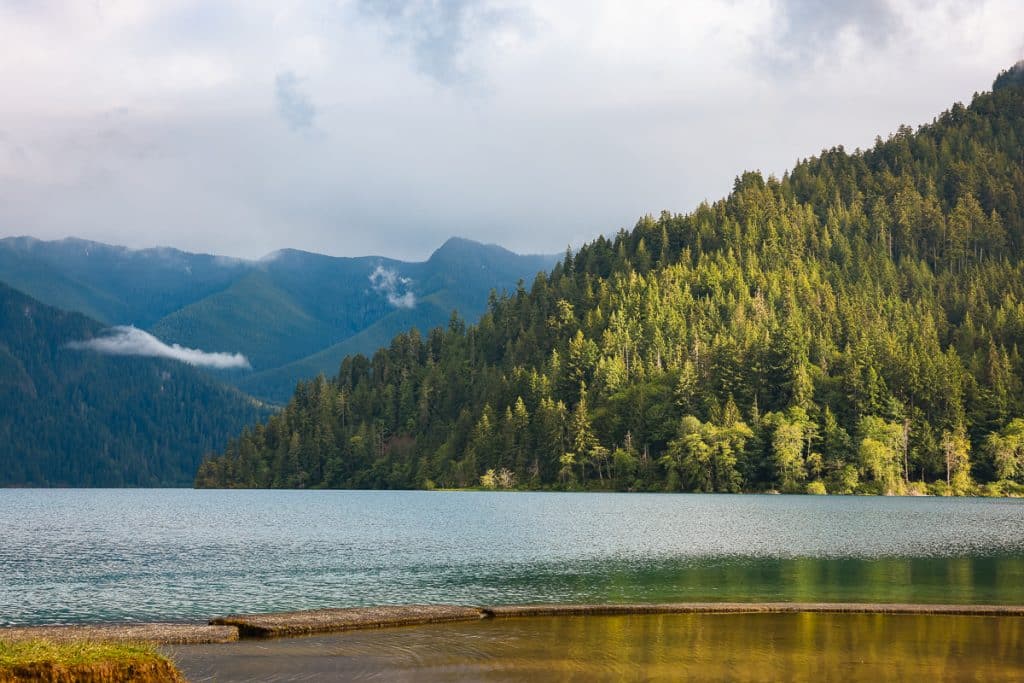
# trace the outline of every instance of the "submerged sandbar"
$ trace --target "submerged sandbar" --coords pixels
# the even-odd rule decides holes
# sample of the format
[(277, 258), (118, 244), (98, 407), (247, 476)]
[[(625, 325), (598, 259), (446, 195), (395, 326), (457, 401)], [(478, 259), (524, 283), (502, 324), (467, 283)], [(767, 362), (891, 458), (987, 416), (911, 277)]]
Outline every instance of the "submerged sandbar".
[(662, 614), (817, 613), (905, 614), (927, 615), (1024, 617), (1024, 606), (1004, 605), (964, 605), (869, 603), (747, 602), (688, 602), (684, 603), (629, 604), (544, 604), (473, 607), (446, 605), (422, 605), (363, 607), (228, 616), (211, 619), (211, 624), (236, 626), (243, 637), (274, 637), (447, 622), (489, 619), (559, 616), (594, 616)]

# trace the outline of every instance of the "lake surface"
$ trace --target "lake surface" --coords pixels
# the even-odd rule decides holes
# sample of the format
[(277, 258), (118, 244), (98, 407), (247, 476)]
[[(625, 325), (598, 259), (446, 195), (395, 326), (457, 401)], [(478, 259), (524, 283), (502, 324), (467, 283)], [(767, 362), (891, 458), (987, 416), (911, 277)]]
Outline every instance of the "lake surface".
[(201, 620), (227, 613), (398, 603), (642, 602), (723, 600), (975, 603), (1024, 603), (1024, 504), (1023, 500), (785, 496), (439, 492), (115, 490), (0, 490), (0, 625), (145, 620)]
[(851, 681), (918, 680), (941, 681), (1019, 681), (1024, 679), (1024, 618), (859, 614), (680, 614), (502, 619), (230, 644), (166, 648), (189, 681), (383, 680), (388, 681), (668, 681), (691, 680), (766, 681)]

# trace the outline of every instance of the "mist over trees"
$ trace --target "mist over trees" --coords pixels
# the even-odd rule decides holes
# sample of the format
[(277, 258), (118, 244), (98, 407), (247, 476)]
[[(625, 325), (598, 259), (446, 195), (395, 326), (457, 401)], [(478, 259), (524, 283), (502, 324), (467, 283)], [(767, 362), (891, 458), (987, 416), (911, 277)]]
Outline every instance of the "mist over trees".
[(1024, 333), (1024, 91), (1020, 65), (999, 76), (992, 92), (976, 95), (969, 107), (958, 104), (917, 131), (905, 126), (864, 152), (828, 149), (779, 178), (744, 172), (728, 197), (683, 215), (648, 216), (611, 239), (600, 237), (517, 291), (492, 296), (480, 324), (468, 327), (455, 315), (446, 328), (401, 334), (372, 357), (348, 356), (335, 377), (302, 382), (285, 410), (233, 440), (224, 452), (203, 462), (195, 481), (198, 486), (281, 487), (513, 487), (570, 489), (998, 494), (1024, 492), (1024, 363), (1019, 352)]

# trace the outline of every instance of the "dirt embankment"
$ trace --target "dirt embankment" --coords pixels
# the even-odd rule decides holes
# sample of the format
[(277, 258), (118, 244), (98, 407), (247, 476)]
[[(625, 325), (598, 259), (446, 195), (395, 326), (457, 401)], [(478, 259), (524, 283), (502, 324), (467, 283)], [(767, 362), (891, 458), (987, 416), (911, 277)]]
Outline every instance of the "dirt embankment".
[(165, 659), (155, 659), (146, 661), (104, 662), (73, 664), (62, 664), (51, 662), (39, 662), (0, 668), (0, 683), (21, 683), (30, 681), (41, 683), (184, 683), (184, 679), (171, 662)]

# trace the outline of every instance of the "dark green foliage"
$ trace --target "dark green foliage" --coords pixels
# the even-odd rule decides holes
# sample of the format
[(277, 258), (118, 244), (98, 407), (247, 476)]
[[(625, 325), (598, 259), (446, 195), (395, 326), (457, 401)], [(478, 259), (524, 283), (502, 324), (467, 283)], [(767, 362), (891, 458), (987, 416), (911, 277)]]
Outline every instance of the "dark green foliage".
[(1024, 87), (1024, 59), (1009, 69), (1000, 73), (993, 85), (993, 90), (999, 90), (1006, 87)]
[(177, 486), (189, 484), (204, 452), (223, 447), (230, 435), (265, 417), (270, 412), (248, 397), (181, 363), (156, 359), (103, 356), (93, 352), (67, 348), (67, 343), (93, 337), (105, 326), (82, 315), (53, 309), (0, 283), (0, 486)]
[(727, 198), (685, 214), (642, 218), (631, 232), (599, 238), (514, 293), (492, 298), (480, 324), (468, 327), (454, 318), (446, 329), (401, 334), (371, 358), (348, 356), (336, 376), (301, 384), (285, 411), (240, 436), (198, 471), (199, 486), (377, 487), (500, 486), (666, 490), (902, 491), (971, 492), (979, 483), (1005, 479), (985, 491), (1012, 490), (1023, 477), (1013, 419), (1024, 415), (1024, 360), (1024, 93), (1012, 76), (1000, 75), (999, 88), (953, 108), (917, 131), (905, 127), (867, 151), (827, 150), (778, 179), (745, 172)]

